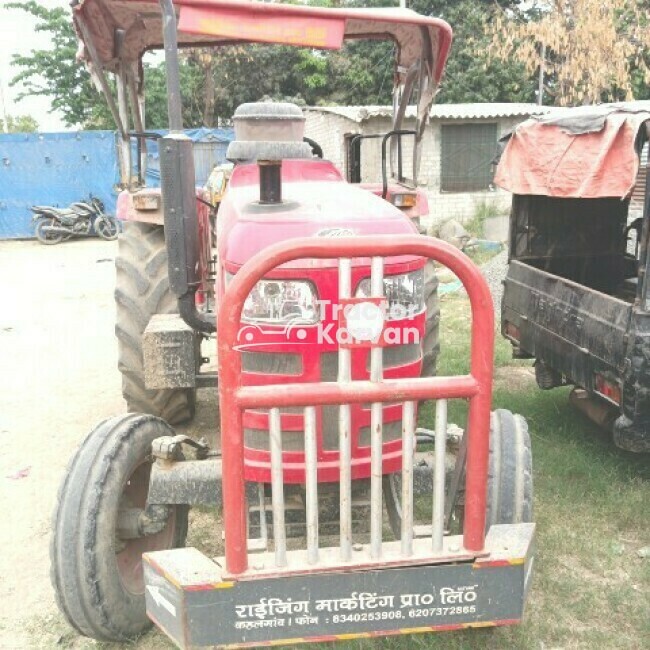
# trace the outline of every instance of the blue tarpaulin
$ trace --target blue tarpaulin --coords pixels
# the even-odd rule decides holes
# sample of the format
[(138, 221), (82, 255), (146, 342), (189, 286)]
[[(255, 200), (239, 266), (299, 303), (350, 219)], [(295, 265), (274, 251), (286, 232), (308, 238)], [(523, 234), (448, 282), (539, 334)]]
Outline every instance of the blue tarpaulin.
[[(30, 205), (51, 205), (63, 208), (75, 201), (85, 200), (89, 195), (100, 197), (109, 213), (114, 213), (117, 194), (116, 184), (118, 179), (116, 136), (114, 131), (82, 131), (78, 132), (13, 134), (0, 134), (0, 239), (33, 237)], [(224, 162), (227, 145), (233, 137), (232, 129), (194, 129), (185, 132), (195, 141), (195, 160), (197, 183), (203, 184), (214, 164)], [(148, 161), (147, 186), (159, 186), (159, 171), (157, 142), (148, 140)]]

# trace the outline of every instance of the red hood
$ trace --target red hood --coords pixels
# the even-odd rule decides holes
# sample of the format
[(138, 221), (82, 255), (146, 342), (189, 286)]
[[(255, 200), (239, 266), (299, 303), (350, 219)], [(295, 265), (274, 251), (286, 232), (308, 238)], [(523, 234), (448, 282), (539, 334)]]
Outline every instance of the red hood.
[[(257, 165), (239, 165), (233, 173), (226, 196), (219, 210), (218, 219), (219, 257), (228, 265), (240, 266), (261, 249), (277, 242), (299, 237), (320, 236), (334, 236), (343, 228), (346, 235), (381, 234), (403, 234), (417, 232), (415, 226), (399, 209), (367, 190), (344, 181), (332, 163), (324, 161), (287, 160), (283, 164), (283, 206), (261, 206), (258, 202), (259, 191)], [(327, 260), (317, 261), (312, 260), (309, 265), (326, 266), (336, 265), (336, 261)], [(287, 266), (303, 267), (306, 262), (296, 261)]]

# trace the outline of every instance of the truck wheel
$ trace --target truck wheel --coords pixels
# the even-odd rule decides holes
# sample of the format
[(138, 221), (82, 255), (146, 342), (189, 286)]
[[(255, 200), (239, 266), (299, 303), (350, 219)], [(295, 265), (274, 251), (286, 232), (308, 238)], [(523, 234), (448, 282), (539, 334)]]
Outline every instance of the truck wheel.
[(151, 443), (157, 437), (174, 434), (173, 429), (160, 419), (149, 415), (127, 414), (105, 420), (93, 429), (73, 456), (59, 491), (53, 519), (53, 533), (50, 546), (51, 578), (59, 608), (71, 625), (84, 635), (106, 641), (124, 640), (141, 634), (152, 624), (146, 616), (142, 557), (142, 553), (184, 546), (187, 529), (187, 506), (171, 506), (163, 529), (153, 534), (127, 539), (121, 539), (118, 524), (120, 511), (145, 508), (151, 467)]
[(421, 373), (421, 377), (430, 377), (436, 375), (437, 361), (440, 349), (439, 340), (439, 330), (440, 310), (438, 294), (438, 279), (435, 270), (435, 265), (433, 261), (429, 260), (426, 265), (424, 270), (425, 274), (424, 293), (426, 312), (426, 318), (425, 333), (423, 345), (423, 359)]
[(170, 289), (167, 271), (167, 257), (163, 227), (135, 222), (127, 222), (118, 238), (118, 254), (116, 258), (116, 269), (117, 273), (115, 294), (117, 319), (115, 329), (118, 342), (118, 367), (122, 375), (122, 393), (130, 412), (151, 413), (173, 424), (191, 421), (194, 415), (197, 389), (185, 388), (150, 390), (145, 389), (142, 343), (143, 332), (153, 314), (178, 312), (176, 298)]
[(549, 390), (563, 385), (562, 376), (557, 372), (539, 360), (535, 360), (534, 367), (536, 382), (538, 386), (541, 390)]
[[(531, 444), (527, 424), (524, 418), (504, 409), (498, 409), (491, 414), (490, 439), (486, 515), (486, 534), (492, 524), (505, 524), (531, 522), (533, 514), (533, 488)], [(461, 442), (461, 447), (450, 483), (447, 487), (447, 497), (453, 500), (452, 513), (456, 530), (461, 533), (464, 505), (465, 461), (464, 447)], [(397, 473), (384, 476), (383, 490), (390, 526), (396, 539), (401, 538), (401, 475)], [(453, 494), (449, 493), (458, 473), (457, 483), (460, 488)]]

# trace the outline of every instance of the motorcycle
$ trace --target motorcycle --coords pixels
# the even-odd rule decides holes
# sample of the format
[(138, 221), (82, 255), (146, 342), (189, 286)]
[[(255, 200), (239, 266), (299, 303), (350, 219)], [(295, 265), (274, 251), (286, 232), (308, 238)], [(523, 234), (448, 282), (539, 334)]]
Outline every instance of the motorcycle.
[(52, 245), (65, 241), (75, 236), (98, 236), (106, 240), (116, 240), (119, 231), (117, 221), (113, 216), (105, 214), (105, 206), (100, 199), (90, 196), (89, 201), (74, 202), (67, 208), (63, 209), (51, 206), (32, 206), (35, 237), (43, 244)]

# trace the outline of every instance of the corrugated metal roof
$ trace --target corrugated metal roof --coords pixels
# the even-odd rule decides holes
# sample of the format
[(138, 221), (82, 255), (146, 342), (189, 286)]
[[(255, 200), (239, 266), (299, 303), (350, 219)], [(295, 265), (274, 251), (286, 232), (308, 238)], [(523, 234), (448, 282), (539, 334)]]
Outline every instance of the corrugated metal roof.
[[(355, 122), (359, 123), (373, 117), (391, 117), (393, 112), (392, 107), (388, 106), (317, 106), (315, 107), (307, 107), (303, 110), (315, 112), (327, 113), (343, 117)], [(413, 109), (410, 106), (407, 110), (407, 117), (411, 117), (415, 114)]]
[(547, 114), (553, 111), (553, 107), (544, 106), (528, 103), (470, 103), (466, 104), (441, 104), (433, 105), (429, 115), (434, 119), (485, 119), (503, 117), (527, 117), (533, 115)]
[[(431, 108), (430, 115), (432, 119), (489, 119), (503, 117), (524, 117), (549, 113), (555, 108), (526, 103), (469, 103), (467, 104), (443, 104), (435, 105)], [(355, 122), (360, 123), (374, 117), (392, 117), (393, 111), (391, 106), (319, 106), (317, 107), (308, 107), (304, 110), (333, 114), (343, 117)], [(415, 117), (415, 107), (408, 107), (406, 117)]]

